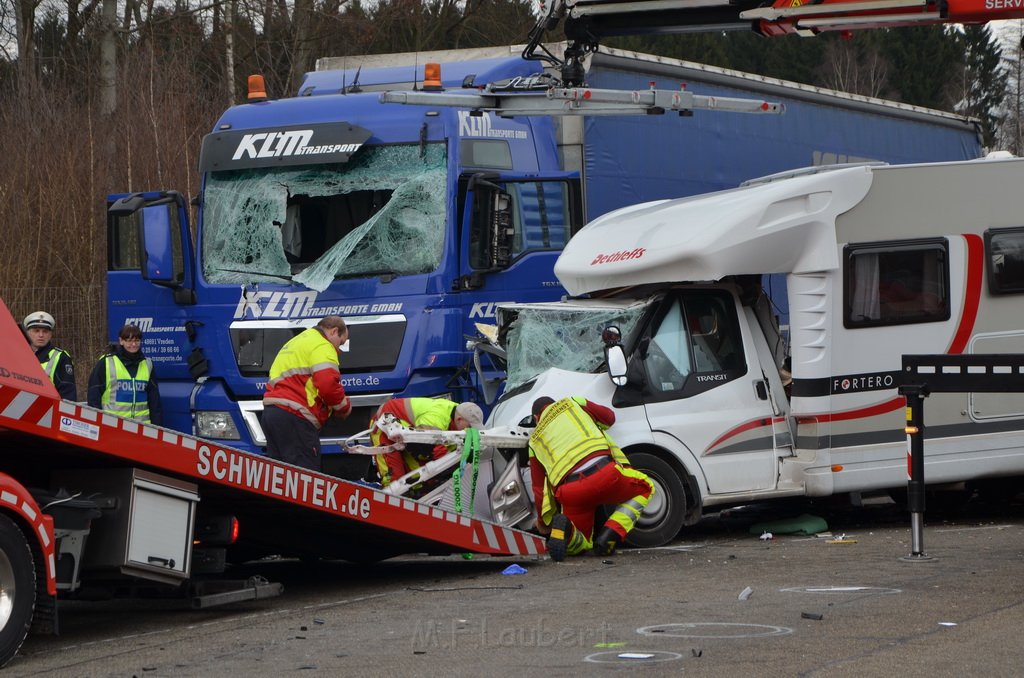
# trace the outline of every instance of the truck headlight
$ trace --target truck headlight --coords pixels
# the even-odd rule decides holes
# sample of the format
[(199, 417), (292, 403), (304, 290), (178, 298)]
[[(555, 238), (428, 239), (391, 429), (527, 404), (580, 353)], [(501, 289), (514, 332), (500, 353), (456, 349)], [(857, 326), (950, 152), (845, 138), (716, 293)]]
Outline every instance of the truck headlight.
[(196, 431), (198, 436), (215, 439), (240, 440), (240, 434), (229, 412), (225, 411), (197, 411), (196, 416)]

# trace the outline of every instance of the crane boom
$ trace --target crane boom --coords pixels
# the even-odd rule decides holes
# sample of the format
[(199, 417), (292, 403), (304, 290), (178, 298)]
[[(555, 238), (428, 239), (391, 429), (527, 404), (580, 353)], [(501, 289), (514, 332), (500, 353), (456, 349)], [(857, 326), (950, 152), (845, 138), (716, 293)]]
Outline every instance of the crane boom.
[(696, 95), (684, 89), (675, 91), (654, 89), (629, 91), (578, 87), (567, 88), (554, 86), (524, 91), (507, 91), (500, 82), (483, 87), (480, 93), (458, 93), (414, 91), (383, 92), (380, 97), (381, 103), (393, 103), (468, 108), (476, 112), (489, 111), (502, 116), (525, 115), (565, 116), (588, 115), (661, 114), (672, 110), (686, 117), (694, 110), (715, 110), (731, 112), (777, 114), (784, 112), (783, 104), (764, 100)]
[(849, 31), (866, 29), (953, 23), (981, 24), (996, 20), (1024, 19), (1024, 3), (1017, 0), (776, 0), (772, 1), (754, 0), (552, 0), (549, 10), (531, 33), (523, 57), (557, 63), (552, 57), (538, 52), (544, 32), (555, 29), (561, 21), (569, 44), (562, 68), (564, 85), (582, 85), (581, 59), (588, 53), (595, 51), (602, 39), (615, 36), (699, 32), (749, 30), (770, 38), (793, 33), (807, 37), (828, 31)]

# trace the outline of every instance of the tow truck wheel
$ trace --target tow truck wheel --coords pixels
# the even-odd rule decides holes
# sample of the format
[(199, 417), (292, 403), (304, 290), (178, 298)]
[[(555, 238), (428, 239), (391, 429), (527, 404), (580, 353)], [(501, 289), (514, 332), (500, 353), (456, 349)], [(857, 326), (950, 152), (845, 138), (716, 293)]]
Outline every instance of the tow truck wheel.
[(648, 453), (637, 452), (629, 455), (631, 465), (646, 474), (655, 485), (655, 492), (633, 530), (629, 534), (626, 540), (628, 544), (640, 547), (652, 547), (664, 545), (676, 537), (683, 525), (686, 511), (686, 495), (682, 479), (672, 466), (658, 457)]
[(5, 515), (0, 514), (0, 667), (4, 666), (13, 658), (25, 639), (30, 627), (35, 601), (35, 571), (32, 553), (24, 535), (15, 523)]

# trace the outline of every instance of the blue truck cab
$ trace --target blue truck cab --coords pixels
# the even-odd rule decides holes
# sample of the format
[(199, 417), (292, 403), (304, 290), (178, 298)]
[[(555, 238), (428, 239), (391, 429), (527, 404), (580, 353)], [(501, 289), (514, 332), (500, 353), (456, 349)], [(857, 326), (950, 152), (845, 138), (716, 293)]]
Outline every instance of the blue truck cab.
[[(783, 117), (700, 111), (688, 116), (503, 117), (456, 108), (381, 104), (380, 91), (421, 88), (424, 55), (355, 56), (308, 74), (293, 98), (251, 101), (228, 109), (203, 140), (200, 158), (201, 190), (194, 199), (169, 191), (111, 195), (108, 202), (108, 325), (111, 338), (127, 322), (143, 329), (145, 353), (153, 359), (164, 408), (164, 425), (251, 451), (263, 451), (262, 399), (275, 353), (292, 336), (327, 315), (343, 315), (351, 332), (340, 358), (342, 378), (355, 410), (346, 421), (330, 421), (323, 431), (324, 471), (358, 477), (367, 472), (365, 459), (342, 454), (344, 438), (366, 428), (370, 415), (390, 397), (437, 396), (488, 402), (500, 365), (476, 375), (466, 338), (478, 335), (478, 325), (495, 325), (496, 304), (555, 300), (565, 294), (552, 271), (563, 245), (587, 220), (624, 205), (733, 187), (749, 178), (810, 165), (865, 159), (904, 162), (971, 158), (981, 154), (976, 128), (961, 117), (654, 57), (612, 51), (593, 55), (589, 73), (593, 86), (613, 89), (689, 86), (703, 95), (773, 98), (786, 104)], [(453, 51), (441, 62), (440, 84), (448, 93), (473, 92), (475, 86), (542, 72), (540, 63), (523, 60), (506, 49)]]
[[(448, 108), (383, 106), (369, 86), (411, 80), (409, 70), (381, 69), (361, 72), (355, 87), (342, 83), (343, 73), (315, 74), (304, 83), (299, 97), (238, 105), (225, 112), (202, 144), (195, 244), (191, 238), (188, 201), (180, 193), (160, 192), (110, 196), (108, 305), (111, 333), (127, 322), (141, 326), (146, 354), (154, 360), (168, 426), (258, 452), (266, 444), (260, 421), (263, 394), (277, 350), (292, 336), (327, 315), (344, 316), (351, 336), (340, 357), (343, 382), (355, 408), (347, 421), (329, 422), (323, 433), (325, 461), (346, 436), (365, 428), (372, 412), (391, 396), (441, 396), (476, 400), (466, 336), (477, 335), (476, 323), (494, 324), (494, 305), (502, 301), (557, 299), (563, 292), (551, 272), (555, 258), (583, 218), (578, 175), (562, 171), (549, 117), (505, 119)], [(473, 73), (489, 81), (540, 71), (537, 63), (504, 59), (472, 64)], [(445, 69), (446, 87), (459, 87), (466, 75), (464, 67)]]

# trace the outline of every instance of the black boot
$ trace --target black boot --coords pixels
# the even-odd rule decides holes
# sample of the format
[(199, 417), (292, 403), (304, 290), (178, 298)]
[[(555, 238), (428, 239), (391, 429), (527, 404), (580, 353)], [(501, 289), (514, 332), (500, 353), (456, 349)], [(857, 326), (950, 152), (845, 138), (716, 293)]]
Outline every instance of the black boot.
[(573, 536), (575, 529), (570, 520), (563, 514), (557, 514), (552, 520), (551, 527), (551, 531), (547, 539), (547, 550), (552, 560), (556, 562), (560, 562), (564, 560), (567, 554), (567, 547)]
[(617, 532), (610, 528), (605, 526), (595, 538), (592, 553), (598, 556), (609, 556), (613, 554), (621, 539)]

